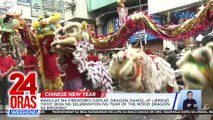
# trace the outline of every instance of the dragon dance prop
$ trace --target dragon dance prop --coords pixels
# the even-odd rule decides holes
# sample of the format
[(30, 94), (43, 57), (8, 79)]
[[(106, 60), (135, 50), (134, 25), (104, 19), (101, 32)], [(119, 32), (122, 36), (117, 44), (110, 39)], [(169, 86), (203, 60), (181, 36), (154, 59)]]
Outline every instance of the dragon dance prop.
[(19, 21), (19, 25), (18, 30), (23, 42), (26, 46), (28, 46), (34, 50), (34, 51), (38, 51), (38, 44), (37, 40), (35, 36), (37, 34), (35, 29), (32, 28), (31, 25), (27, 24), (25, 20), (24, 19), (20, 19)]
[(14, 58), (15, 56), (18, 60), (18, 63), (20, 63), (21, 59), (18, 52), (19, 50), (17, 49), (19, 49), (16, 43), (15, 36), (17, 32), (19, 25), (19, 21), (22, 14), (22, 13), (18, 14), (5, 14), (0, 16), (0, 31), (2, 34), (2, 39), (1, 37), (2, 41), (1, 42), (6, 45), (9, 49), (13, 56)]
[(86, 29), (90, 36), (90, 42), (94, 45), (96, 49), (105, 49), (114, 48), (121, 44), (125, 44), (129, 37), (133, 35), (134, 33), (143, 29), (144, 29), (148, 32), (159, 38), (169, 40), (182, 40), (189, 37), (197, 35), (201, 32), (206, 30), (213, 25), (213, 20), (212, 22), (213, 16), (213, 0), (210, 0), (202, 10), (201, 10), (195, 15), (196, 17), (187, 20), (181, 24), (173, 25), (160, 25), (152, 19), (152, 17), (142, 11), (133, 14), (128, 16), (126, 20), (126, 23), (123, 24), (118, 31), (118, 32), (105, 35), (100, 35), (91, 30), (88, 26), (87, 29)]
[(178, 86), (175, 79), (174, 71), (166, 61), (160, 57), (153, 55), (149, 55), (145, 54), (143, 50), (135, 48), (129, 48), (124, 51), (121, 51), (114, 55), (112, 60), (111, 61), (108, 69), (110, 74), (114, 79), (119, 80), (122, 89), (127, 92), (165, 92), (163, 91), (172, 92), (177, 92), (178, 90)]
[(19, 17), (23, 14), (3, 14), (5, 15), (1, 15), (0, 18), (0, 27), (1, 25), (0, 30), (2, 32), (13, 33), (16, 27), (17, 28), (19, 25), (19, 21), (17, 21), (21, 18)]
[(20, 14), (9, 14), (1, 15), (0, 18), (0, 31), (2, 34), (2, 43), (5, 43), (10, 45), (11, 46), (15, 45), (13, 40), (13, 35), (17, 34), (19, 31), (19, 33), (21, 36), (22, 40), (27, 46), (31, 46), (31, 48), (36, 48), (34, 34), (36, 33), (34, 32), (30, 29), (30, 25), (27, 24), (25, 20), (21, 18), (22, 13)]
[(30, 41), (35, 41), (31, 44), (34, 45), (38, 50), (38, 59), (39, 69), (42, 79), (44, 90), (62, 90), (63, 87), (63, 83), (60, 77), (60, 71), (58, 70), (56, 58), (59, 56), (51, 51), (51, 47), (50, 45), (54, 39), (55, 36), (54, 33), (56, 29), (60, 28), (60, 22), (59, 24), (60, 19), (60, 15), (58, 14), (54, 14), (51, 16), (45, 15), (41, 17), (35, 22), (33, 23), (32, 27), (36, 30), (34, 34), (36, 36), (32, 37), (33, 33), (28, 29), (28, 34), (27, 34), (29, 38), (33, 38), (34, 39)]

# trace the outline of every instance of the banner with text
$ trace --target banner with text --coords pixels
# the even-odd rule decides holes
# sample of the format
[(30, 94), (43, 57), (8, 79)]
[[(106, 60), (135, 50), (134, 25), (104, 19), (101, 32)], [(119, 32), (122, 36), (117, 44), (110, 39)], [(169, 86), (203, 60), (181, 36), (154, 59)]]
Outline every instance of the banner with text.
[(40, 114), (66, 114), (71, 113), (75, 114), (82, 113), (89, 114), (94, 113), (101, 114), (108, 113), (112, 114), (115, 113), (119, 114), (126, 113), (132, 114), (145, 113), (184, 113), (202, 113), (204, 114), (213, 112), (211, 111), (201, 111), (202, 101), (201, 97), (202, 95), (201, 90), (183, 90), (179, 93), (123, 93), (109, 93), (102, 91), (48, 91), (44, 91), (40, 93), (37, 84), (37, 72), (31, 72), (27, 75), (17, 71), (15, 71), (8, 76), (8, 80), (13, 84), (8, 92), (9, 102), (9, 106), (3, 106), (3, 109), (0, 109), (0, 114), (7, 114), (12, 117), (19, 116), (37, 116)]
[[(183, 106), (182, 105), (179, 101), (185, 99), (180, 93), (144, 93), (143, 94), (139, 93), (109, 93), (107, 94), (103, 92), (99, 92), (85, 91), (84, 92), (80, 91), (75, 92), (69, 91), (53, 91), (51, 92), (42, 92), (38, 101), (38, 105), (40, 105), (41, 110), (173, 110), (182, 109), (179, 105)], [(199, 106), (201, 105), (200, 100), (197, 100)]]

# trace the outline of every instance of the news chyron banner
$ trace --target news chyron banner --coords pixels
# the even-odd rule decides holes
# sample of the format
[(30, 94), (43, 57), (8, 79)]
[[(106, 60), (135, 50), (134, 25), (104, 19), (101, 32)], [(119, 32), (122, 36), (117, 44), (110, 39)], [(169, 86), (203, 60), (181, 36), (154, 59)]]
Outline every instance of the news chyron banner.
[(6, 113), (10, 116), (37, 116), (40, 114), (50, 113), (53, 114), (76, 114), (80, 113), (91, 114), (97, 114), (102, 113), (106, 114), (115, 113), (154, 113), (153, 110), (169, 110), (171, 111), (178, 110), (196, 109), (197, 110), (201, 109), (201, 91), (197, 90), (184, 90), (179, 93), (123, 93), (116, 93), (116, 90), (112, 93), (108, 93), (100, 91), (45, 91), (38, 94), (38, 87), (36, 83), (36, 73), (31, 73), (26, 76), (21, 73), (17, 72), (9, 75), (9, 80), (13, 81), (13, 85), (9, 91), (9, 109)]

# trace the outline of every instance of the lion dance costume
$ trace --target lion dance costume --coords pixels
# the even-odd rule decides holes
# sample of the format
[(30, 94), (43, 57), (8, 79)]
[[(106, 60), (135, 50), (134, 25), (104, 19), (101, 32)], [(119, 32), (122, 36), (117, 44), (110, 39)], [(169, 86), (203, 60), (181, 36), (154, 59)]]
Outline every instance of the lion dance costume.
[(62, 90), (63, 86), (63, 83), (60, 77), (60, 71), (58, 70), (56, 58), (59, 56), (51, 51), (51, 47), (50, 45), (54, 39), (55, 36), (54, 33), (56, 29), (60, 28), (60, 24), (59, 22), (60, 18), (61, 18), (59, 14), (54, 14), (51, 16), (45, 15), (41, 17), (35, 22), (33, 24), (33, 28), (36, 29), (36, 36), (35, 36), (37, 41), (38, 51), (39, 57), (38, 55), (39, 66), (39, 70), (42, 77), (42, 81), (44, 89), (45, 90)]
[(213, 107), (213, 100), (212, 102), (213, 96), (213, 42), (211, 42), (206, 45), (206, 46), (199, 48), (196, 49), (191, 52), (192, 51), (188, 51), (177, 63), (178, 66), (180, 67), (181, 73), (182, 74), (186, 89), (188, 89), (192, 90), (193, 89), (198, 90), (202, 90), (203, 102), (204, 106), (208, 105), (207, 106), (212, 109)]
[[(112, 85), (111, 87), (112, 82), (111, 77), (107, 69), (104, 65), (104, 64), (98, 61), (98, 62), (87, 61), (87, 52), (94, 49), (94, 46), (90, 43), (89, 42), (89, 33), (85, 30), (87, 26), (86, 21), (81, 24), (76, 22), (69, 22), (69, 23), (65, 25), (66, 26), (62, 28), (57, 31), (56, 34), (55, 40), (51, 45), (54, 50), (59, 53), (59, 60), (58, 58), (59, 64), (59, 68), (62, 69), (66, 69), (68, 60), (69, 61), (71, 61), (77, 65), (78, 70), (81, 75), (82, 82), (83, 86), (83, 90), (92, 90), (101, 91), (112, 92), (113, 90)], [(74, 59), (68, 59), (64, 57), (64, 54), (68, 54), (68, 55), (72, 54), (74, 57)], [(62, 60), (65, 59), (67, 60)]]
[(163, 91), (172, 92), (177, 92), (178, 90), (178, 86), (175, 79), (174, 71), (167, 62), (163, 59), (157, 56), (153, 55), (149, 55), (145, 54), (143, 50), (134, 48), (128, 48), (128, 49), (118, 52), (115, 56), (114, 54), (113, 58), (110, 63), (109, 68), (109, 72), (112, 77), (113, 78), (119, 80), (122, 89), (127, 92), (165, 92)]

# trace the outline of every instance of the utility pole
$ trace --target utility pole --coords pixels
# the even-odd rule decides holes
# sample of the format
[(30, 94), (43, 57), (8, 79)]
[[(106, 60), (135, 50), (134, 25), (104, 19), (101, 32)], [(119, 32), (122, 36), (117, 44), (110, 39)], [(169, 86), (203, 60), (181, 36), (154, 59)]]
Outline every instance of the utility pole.
[(141, 0), (137, 0), (139, 1), (140, 10), (142, 8), (141, 4)]

